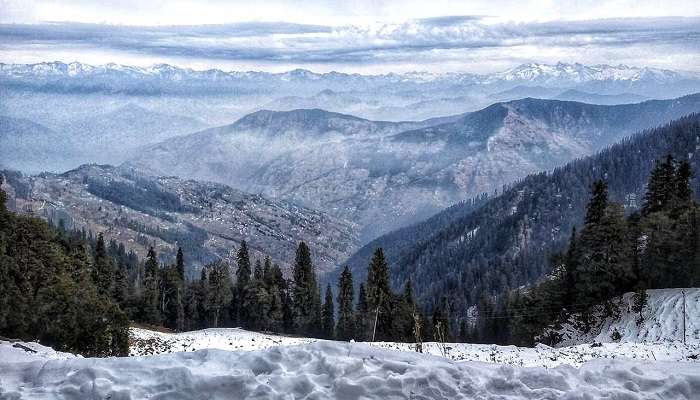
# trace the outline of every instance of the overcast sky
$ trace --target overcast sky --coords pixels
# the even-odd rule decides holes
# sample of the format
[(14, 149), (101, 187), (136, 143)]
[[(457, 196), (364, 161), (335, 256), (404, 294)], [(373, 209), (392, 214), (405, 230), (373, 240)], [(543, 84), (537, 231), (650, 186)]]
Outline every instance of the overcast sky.
[(163, 62), (200, 69), (211, 68), (278, 71), (301, 68), (322, 72), (333, 70), (366, 73), (417, 71), (447, 71), (492, 72), (526, 62), (567, 62), (625, 64), (694, 71), (700, 71), (700, 0), (574, 0), (562, 1), (546, 0), (374, 1), (370, 0), (254, 1), (176, 1), (0, 0), (0, 61), (20, 63), (58, 60), (101, 64), (112, 62), (144, 66)]

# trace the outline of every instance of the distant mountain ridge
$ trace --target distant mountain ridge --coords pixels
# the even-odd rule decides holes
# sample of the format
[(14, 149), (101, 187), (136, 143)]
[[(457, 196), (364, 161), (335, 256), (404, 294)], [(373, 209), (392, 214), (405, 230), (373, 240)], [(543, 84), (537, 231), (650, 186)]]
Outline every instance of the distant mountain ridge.
[[(214, 69), (201, 71), (164, 64), (142, 67), (110, 64), (95, 66), (75, 62), (67, 64), (58, 61), (33, 64), (0, 64), (0, 86), (17, 89), (22, 88), (46, 92), (118, 93), (136, 95), (203, 95), (232, 94), (241, 96), (256, 95), (287, 97), (283, 102), (298, 102), (298, 106), (288, 105), (282, 109), (300, 108), (319, 105), (312, 103), (340, 101), (358, 105), (354, 98), (366, 103), (365, 108), (402, 104), (406, 97), (412, 97), (414, 102), (419, 98), (453, 97), (471, 94), (482, 96), (486, 93), (496, 93), (520, 86), (540, 86), (549, 88), (574, 89), (600, 94), (618, 94), (628, 92), (655, 98), (669, 98), (700, 91), (700, 74), (642, 67), (558, 63), (553, 65), (534, 63), (524, 64), (502, 72), (481, 75), (469, 73), (413, 73), (373, 75), (350, 74), (337, 72), (317, 73), (300, 69), (279, 73), (252, 71), (225, 71)], [(345, 98), (327, 95), (334, 92), (347, 92)], [(305, 100), (302, 96), (315, 96)]]
[(616, 106), (604, 106), (552, 100), (527, 99), (495, 104), (479, 111), (439, 119), (398, 123), (366, 120), (351, 116), (316, 109), (281, 112), (260, 111), (242, 118), (233, 124), (165, 141), (150, 147), (129, 161), (132, 165), (161, 174), (165, 173), (226, 183), (250, 192), (262, 193), (268, 197), (293, 201), (358, 223), (362, 230), (361, 239), (368, 240), (388, 231), (420, 220), (450, 205), (483, 192), (491, 192), (530, 173), (553, 168), (573, 159), (590, 154), (641, 129), (651, 128), (700, 109), (700, 93), (677, 99)]
[(383, 80), (387, 82), (409, 81), (415, 83), (422, 83), (440, 81), (450, 81), (454, 83), (492, 83), (498, 81), (524, 81), (543, 84), (570, 82), (605, 81), (638, 81), (648, 79), (660, 82), (671, 82), (681, 79), (698, 79), (698, 74), (646, 67), (634, 67), (620, 64), (615, 66), (603, 64), (589, 66), (577, 63), (572, 64), (560, 62), (556, 64), (526, 63), (504, 71), (488, 74), (458, 73), (436, 73), (416, 72), (399, 74), (367, 75), (334, 72), (324, 73), (316, 73), (308, 70), (298, 69), (280, 73), (273, 73), (257, 71), (225, 71), (217, 69), (197, 70), (165, 64), (158, 64), (147, 67), (128, 66), (113, 63), (97, 66), (76, 62), (66, 63), (56, 61), (31, 64), (14, 64), (0, 63), (0, 76), (17, 78), (25, 76), (42, 77), (76, 77), (95, 76), (113, 73), (128, 76), (147, 76), (173, 80), (182, 80), (186, 78), (215, 80), (276, 78), (287, 81), (332, 79), (337, 80)]

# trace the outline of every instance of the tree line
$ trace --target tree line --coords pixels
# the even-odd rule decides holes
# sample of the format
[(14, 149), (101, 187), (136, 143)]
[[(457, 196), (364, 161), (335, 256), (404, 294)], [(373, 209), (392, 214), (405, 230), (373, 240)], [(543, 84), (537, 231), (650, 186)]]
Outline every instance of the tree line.
[(389, 286), (389, 271), (382, 249), (377, 249), (368, 268), (367, 280), (361, 283), (356, 295), (352, 274), (347, 266), (340, 275), (335, 292), (329, 283), (324, 289), (320, 286), (309, 248), (303, 241), (298, 245), (290, 278), (286, 279), (279, 266), (266, 257), (262, 260), (251, 260), (247, 243), (243, 241), (237, 251), (234, 266), (222, 260), (207, 265), (201, 270), (199, 278), (188, 281), (184, 280), (185, 262), (182, 250), (178, 251), (175, 264), (161, 265), (154, 249), (150, 249), (142, 268), (144, 273), (130, 274), (135, 278), (126, 290), (127, 295), (120, 297), (121, 304), (133, 320), (146, 324), (161, 325), (177, 331), (224, 327), (242, 327), (246, 329), (329, 339), (358, 340), (414, 341), (416, 337), (415, 326), (423, 318), (413, 296), (412, 284), (408, 280), (402, 293), (394, 293)]

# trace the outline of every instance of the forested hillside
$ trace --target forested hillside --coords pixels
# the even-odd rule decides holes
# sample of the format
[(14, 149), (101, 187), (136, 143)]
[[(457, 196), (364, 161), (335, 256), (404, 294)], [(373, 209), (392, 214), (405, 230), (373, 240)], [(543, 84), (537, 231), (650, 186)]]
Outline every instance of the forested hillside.
[[(608, 187), (610, 200), (621, 202), (628, 214), (641, 208), (647, 179), (656, 160), (664, 158), (668, 154), (680, 160), (687, 160), (692, 170), (700, 172), (700, 160), (695, 154), (700, 138), (700, 115), (693, 114), (661, 127), (646, 131), (616, 144), (594, 156), (572, 162), (551, 172), (532, 175), (505, 189), (501, 195), (491, 199), (475, 211), (470, 213), (471, 203), (465, 203), (434, 217), (440, 227), (436, 229), (423, 229), (420, 225), (387, 235), (367, 245), (347, 261), (353, 272), (360, 273), (370, 261), (368, 255), (372, 248), (383, 246), (387, 249), (393, 287), (398, 290), (410, 277), (413, 282), (416, 296), (426, 308), (433, 308), (444, 298), (449, 299), (450, 309), (459, 314), (464, 314), (470, 305), (477, 304), (482, 295), (495, 295), (535, 282), (551, 270), (550, 257), (564, 247), (574, 226), (581, 226), (593, 181), (604, 179)], [(697, 174), (690, 179), (690, 187), (697, 191), (699, 180)], [(457, 215), (462, 207), (464, 216), (453, 221), (448, 215)], [(406, 245), (402, 238), (409, 234), (414, 245)]]

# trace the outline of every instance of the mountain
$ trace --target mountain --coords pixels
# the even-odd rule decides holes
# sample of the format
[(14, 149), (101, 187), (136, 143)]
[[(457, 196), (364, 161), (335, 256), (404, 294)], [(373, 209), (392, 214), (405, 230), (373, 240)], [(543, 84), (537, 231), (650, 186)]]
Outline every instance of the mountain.
[(91, 161), (102, 163), (121, 162), (126, 155), (138, 148), (177, 136), (191, 133), (205, 128), (208, 126), (194, 118), (165, 114), (151, 111), (134, 104), (128, 104), (113, 111), (103, 114), (96, 115), (66, 124), (61, 127), (61, 131), (73, 138), (82, 145), (81, 150), (85, 152), (94, 151), (102, 155), (98, 158)]
[(505, 71), (490, 74), (452, 73), (435, 74), (419, 72), (397, 74), (367, 75), (332, 72), (316, 73), (301, 69), (280, 73), (209, 70), (200, 71), (163, 64), (146, 67), (138, 67), (113, 64), (94, 66), (78, 63), (47, 62), (35, 64), (0, 64), (0, 92), (6, 101), (0, 104), (0, 114), (30, 119), (56, 130), (50, 119), (64, 119), (70, 122), (90, 116), (89, 109), (114, 109), (115, 105), (133, 104), (165, 114), (195, 116), (209, 126), (224, 125), (254, 110), (267, 109), (282, 111), (304, 108), (319, 108), (373, 119), (399, 121), (414, 120), (476, 110), (497, 101), (506, 101), (526, 97), (550, 97), (567, 90), (576, 90), (598, 95), (614, 95), (629, 94), (659, 99), (667, 99), (700, 92), (700, 76), (696, 74), (644, 67), (568, 64), (524, 64)]
[(519, 85), (510, 89), (495, 93), (492, 97), (498, 101), (508, 101), (530, 97), (534, 98), (549, 99), (553, 98), (561, 92), (561, 88), (552, 88), (540, 86), (533, 86)]
[(225, 183), (246, 191), (295, 202), (359, 223), (361, 240), (367, 241), (391, 230), (417, 222), (461, 200), (498, 189), (504, 184), (538, 171), (551, 169), (575, 158), (590, 154), (636, 131), (658, 125), (700, 109), (700, 94), (678, 99), (617, 106), (605, 106), (549, 100), (526, 99), (496, 104), (475, 112), (419, 122), (394, 123), (364, 120), (356, 117), (319, 110), (295, 110), (287, 112), (258, 111), (232, 124), (169, 140), (152, 146), (130, 160), (130, 164), (161, 174), (170, 174)]
[[(301, 69), (281, 73), (224, 71), (214, 69), (201, 71), (161, 64), (145, 68), (112, 64), (94, 66), (78, 63), (44, 62), (36, 64), (0, 64), (0, 77), (3, 84), (15, 85), (24, 84), (47, 90), (64, 90), (81, 88), (85, 91), (99, 90), (130, 91), (143, 94), (175, 90), (171, 83), (176, 82), (180, 91), (200, 89), (214, 83), (219, 85), (219, 91), (251, 89), (255, 86), (267, 90), (281, 84), (285, 88), (307, 86), (303, 93), (314, 95), (325, 90), (338, 91), (353, 91), (384, 87), (390, 91), (418, 86), (429, 89), (439, 86), (501, 85), (513, 87), (520, 85), (555, 87), (572, 87), (593, 82), (615, 83), (641, 88), (647, 85), (674, 85), (686, 81), (699, 81), (699, 77), (695, 74), (645, 67), (598, 65), (589, 66), (580, 64), (558, 63), (553, 65), (537, 63), (527, 63), (502, 72), (481, 75), (466, 73), (452, 73), (436, 74), (416, 72), (403, 74), (365, 75), (333, 72), (320, 74)], [(139, 87), (131, 83), (137, 81), (150, 83)], [(90, 85), (84, 82), (91, 79)]]
[[(454, 310), (466, 310), (477, 302), (482, 294), (496, 294), (534, 282), (549, 271), (549, 257), (563, 246), (569, 237), (572, 226), (581, 225), (592, 182), (600, 178), (607, 180), (611, 199), (623, 203), (629, 213), (641, 206), (649, 173), (655, 161), (671, 154), (680, 159), (689, 159), (694, 171), (700, 171), (700, 159), (696, 153), (700, 139), (700, 114), (696, 113), (665, 125), (625, 139), (593, 156), (574, 161), (554, 170), (531, 175), (510, 186), (501, 194), (490, 199), (460, 204), (434, 216), (426, 222), (387, 234), (364, 246), (347, 261), (356, 280), (364, 278), (371, 253), (376, 247), (384, 247), (389, 261), (393, 286), (399, 290), (408, 278), (412, 278), (416, 297), (429, 305), (446, 296)], [(696, 173), (692, 183), (693, 189), (698, 187), (700, 179)]]
[(74, 149), (75, 145), (71, 138), (62, 135), (42, 125), (26, 119), (0, 116), (0, 168), (13, 168), (29, 170), (36, 167), (36, 163), (45, 160), (52, 160), (52, 165), (61, 167), (70, 166), (78, 155)]
[(337, 92), (329, 89), (325, 89), (311, 96), (306, 97), (298, 96), (288, 96), (276, 99), (262, 106), (260, 109), (278, 111), (290, 111), (296, 109), (323, 109), (329, 111), (346, 113), (347, 114), (355, 114), (356, 112), (374, 108), (379, 105), (375, 102), (365, 102), (359, 98), (345, 92)]
[(39, 215), (58, 224), (60, 220), (68, 228), (84, 229), (104, 233), (107, 240), (115, 239), (144, 258), (148, 246), (154, 243), (159, 253), (167, 258), (174, 256), (178, 246), (182, 246), (190, 264), (198, 266), (223, 258), (231, 258), (242, 240), (246, 240), (254, 257), (269, 255), (282, 266), (288, 267), (292, 261), (299, 241), (307, 241), (313, 252), (314, 260), (319, 271), (327, 271), (357, 248), (356, 230), (352, 223), (282, 201), (271, 201), (261, 196), (241, 192), (220, 184), (187, 180), (171, 177), (152, 177), (133, 169), (91, 164), (60, 174), (45, 173), (33, 176), (4, 171), (11, 205), (14, 209)]
[(582, 102), (594, 104), (609, 105), (633, 103), (638, 103), (649, 99), (648, 97), (629, 93), (623, 93), (612, 95), (605, 95), (589, 93), (577, 90), (571, 89), (552, 97), (557, 100), (572, 101)]
[(194, 118), (164, 114), (148, 110), (133, 104), (128, 104), (112, 111), (100, 113), (94, 112), (90, 115), (67, 121), (52, 121), (55, 128), (50, 128), (24, 118), (1, 117), (0, 126), (0, 139), (9, 155), (5, 159), (5, 167), (17, 169), (32, 173), (43, 171), (63, 171), (87, 162), (108, 163), (121, 163), (137, 149), (175, 136), (192, 133), (208, 126)]

